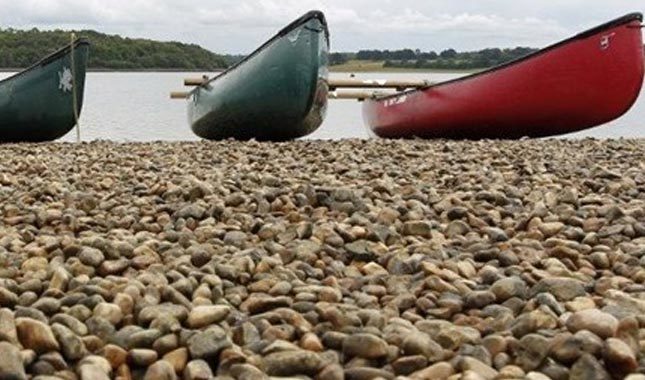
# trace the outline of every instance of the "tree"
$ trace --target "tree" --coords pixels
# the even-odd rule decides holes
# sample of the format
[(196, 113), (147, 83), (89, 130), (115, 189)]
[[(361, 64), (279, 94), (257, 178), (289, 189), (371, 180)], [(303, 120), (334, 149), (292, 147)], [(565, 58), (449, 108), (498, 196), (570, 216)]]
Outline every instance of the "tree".
[(440, 57), (446, 59), (453, 59), (457, 57), (457, 53), (453, 48), (442, 51), (440, 54)]

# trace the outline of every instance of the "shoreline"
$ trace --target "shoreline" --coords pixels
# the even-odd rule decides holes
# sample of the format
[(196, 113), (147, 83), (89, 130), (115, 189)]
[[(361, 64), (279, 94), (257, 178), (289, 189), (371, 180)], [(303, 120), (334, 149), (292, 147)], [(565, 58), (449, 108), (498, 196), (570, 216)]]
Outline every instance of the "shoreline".
[[(330, 66), (330, 73), (362, 73), (366, 72), (385, 73), (450, 73), (465, 74), (477, 72), (479, 70), (455, 70), (429, 69), (395, 68), (364, 68), (349, 66)], [(172, 69), (96, 69), (88, 69), (87, 72), (110, 73), (126, 73), (130, 72), (135, 73), (210, 73), (223, 71), (226, 69), (212, 70), (213, 71), (196, 69), (192, 70)], [(23, 68), (0, 68), (0, 73), (17, 73), (26, 70)]]
[(0, 179), (0, 360), (0, 373), (7, 378), (21, 379), (47, 375), (63, 379), (161, 379), (254, 378), (345, 379), (525, 378), (584, 379), (615, 374), (623, 378), (645, 370), (645, 140), (567, 140), (475, 141), (349, 139), (340, 141), (295, 141), (283, 143), (220, 141), (126, 143), (105, 142), (3, 145)]

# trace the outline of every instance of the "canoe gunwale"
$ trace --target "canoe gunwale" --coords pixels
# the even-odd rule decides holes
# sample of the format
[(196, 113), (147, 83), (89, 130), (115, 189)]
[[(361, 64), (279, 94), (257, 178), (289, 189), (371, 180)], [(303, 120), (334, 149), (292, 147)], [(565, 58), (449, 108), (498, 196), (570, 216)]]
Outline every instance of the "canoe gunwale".
[(327, 22), (323, 12), (319, 11), (310, 11), (305, 14), (285, 27), (258, 48), (243, 59), (232, 66), (228, 68), (209, 80), (204, 82), (199, 86), (195, 87), (189, 94), (193, 94), (198, 91), (200, 87), (206, 87), (231, 72), (232, 72), (252, 59), (263, 51), (273, 43), (304, 24), (313, 19), (319, 19), (324, 29), (321, 31), (316, 30), (316, 32), (324, 32), (326, 37), (325, 40), (328, 47), (329, 47), (329, 37), (330, 35)]
[(498, 65), (488, 69), (458, 78), (429, 85), (425, 87), (416, 88), (390, 95), (383, 96), (371, 100), (377, 102), (401, 96), (424, 91), (433, 88), (437, 88), (442, 86), (470, 80), (482, 76), (525, 62), (566, 45), (579, 40), (588, 38), (601, 33), (607, 30), (636, 21), (643, 22), (643, 13), (634, 12), (600, 25), (575, 35), (574, 36), (541, 49), (535, 52), (508, 62)]
[[(59, 59), (69, 54), (72, 46), (68, 44), (67, 46), (63, 47), (56, 51), (46, 56), (30, 66), (15, 74), (4, 79), (0, 80), (0, 86), (4, 85), (4, 84), (22, 76), (39, 67), (46, 65)], [(74, 41), (74, 49), (82, 45), (89, 46), (90, 42), (84, 38), (79, 38)]]

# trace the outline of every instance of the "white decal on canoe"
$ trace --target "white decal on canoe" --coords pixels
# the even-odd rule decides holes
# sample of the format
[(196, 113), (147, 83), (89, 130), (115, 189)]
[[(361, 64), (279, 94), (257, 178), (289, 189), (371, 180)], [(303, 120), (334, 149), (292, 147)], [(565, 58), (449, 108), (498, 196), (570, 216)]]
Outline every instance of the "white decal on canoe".
[(298, 29), (297, 31), (293, 32), (288, 35), (288, 38), (291, 43), (296, 43), (299, 38), (300, 34), (302, 29)]
[(384, 102), (384, 106), (387, 107), (388, 107), (405, 103), (407, 100), (407, 95), (402, 95), (404, 96), (399, 96), (394, 98), (388, 99)]
[(612, 34), (605, 35), (601, 37), (601, 41), (600, 44), (601, 50), (608, 50), (611, 44), (611, 40), (615, 35), (615, 33), (610, 33)]
[(71, 92), (73, 89), (73, 80), (72, 73), (70, 69), (71, 68), (64, 67), (62, 71), (58, 73), (59, 79), (59, 86), (58, 88), (64, 92)]

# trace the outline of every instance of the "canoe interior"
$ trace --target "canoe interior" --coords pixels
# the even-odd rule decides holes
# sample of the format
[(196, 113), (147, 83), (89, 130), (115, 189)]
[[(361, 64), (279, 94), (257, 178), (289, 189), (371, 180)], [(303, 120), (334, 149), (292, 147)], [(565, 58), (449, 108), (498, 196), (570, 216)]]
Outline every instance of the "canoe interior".
[(242, 140), (279, 141), (289, 140), (310, 134), (322, 124), (327, 108), (329, 35), (323, 14), (319, 12), (310, 12), (288, 26), (244, 60), (204, 85), (192, 90), (188, 102), (189, 122), (194, 133), (203, 138), (216, 140), (230, 138)]
[(574, 132), (603, 124), (623, 115), (635, 102), (643, 84), (643, 42), (640, 25), (643, 15), (634, 13), (612, 21), (515, 61), (481, 72), (421, 89), (365, 102), (362, 112), (366, 123), (377, 136), (389, 138), (513, 139), (524, 137), (546, 137)]
[(75, 125), (73, 98), (72, 72), (75, 73), (77, 104), (77, 109), (79, 116), (82, 108), (89, 48), (89, 42), (80, 38), (74, 44), (74, 69), (72, 71), (71, 46), (66, 47), (46, 57), (32, 66), (10, 77), (0, 81), (0, 142), (39, 142), (55, 140), (69, 132)]

